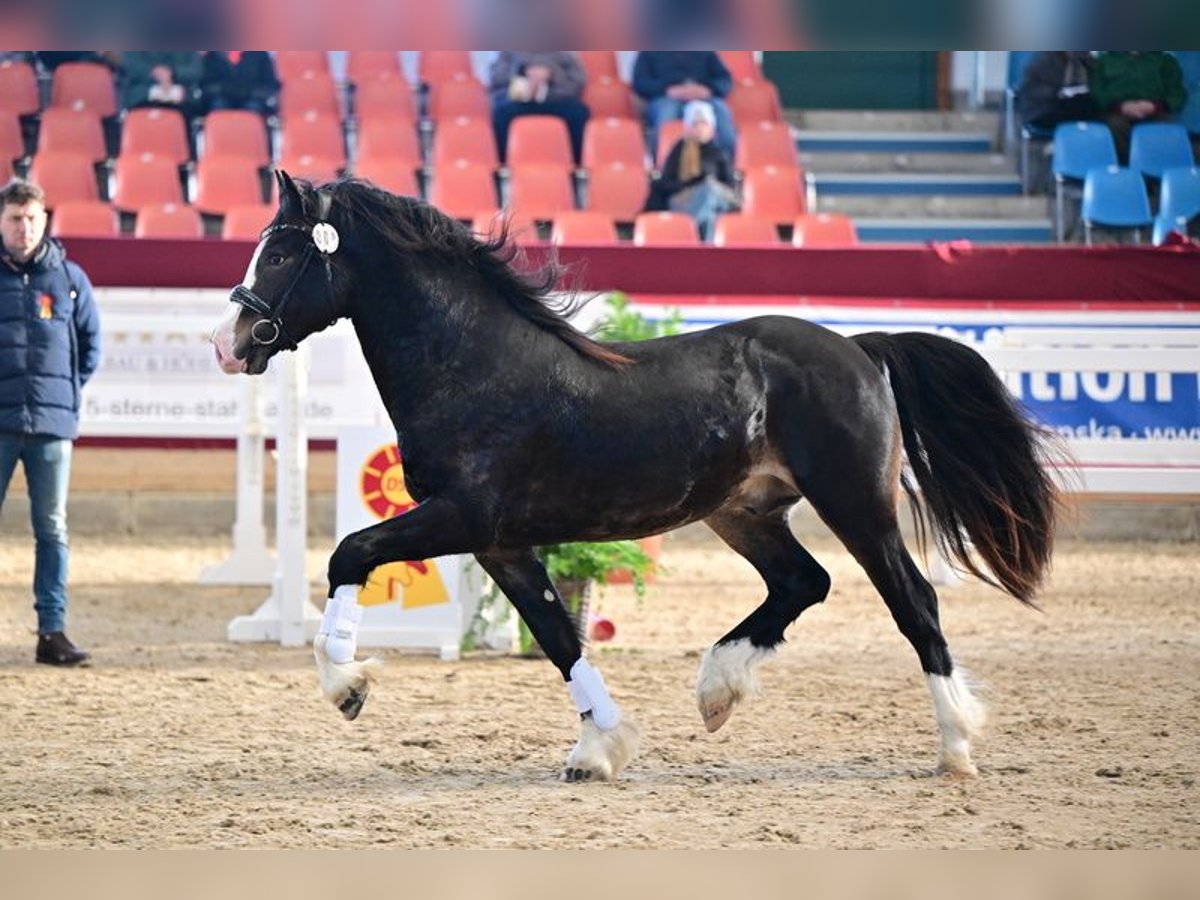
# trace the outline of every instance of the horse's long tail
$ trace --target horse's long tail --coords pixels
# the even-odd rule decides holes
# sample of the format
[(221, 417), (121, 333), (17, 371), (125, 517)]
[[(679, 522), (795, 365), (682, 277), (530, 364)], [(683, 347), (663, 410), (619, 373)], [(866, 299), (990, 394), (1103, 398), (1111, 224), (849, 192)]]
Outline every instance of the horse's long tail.
[[(923, 538), (927, 522), (931, 520), (938, 548), (975, 575), (1029, 605), (1047, 569), (1053, 543), (1059, 494), (1046, 466), (1057, 453), (1048, 432), (1030, 422), (986, 361), (969, 347), (944, 337), (921, 333), (857, 335), (853, 340), (890, 376), (909, 464), (919, 486), (920, 496), (905, 476), (903, 486), (913, 504)], [(971, 546), (988, 569), (984, 572), (970, 552)]]

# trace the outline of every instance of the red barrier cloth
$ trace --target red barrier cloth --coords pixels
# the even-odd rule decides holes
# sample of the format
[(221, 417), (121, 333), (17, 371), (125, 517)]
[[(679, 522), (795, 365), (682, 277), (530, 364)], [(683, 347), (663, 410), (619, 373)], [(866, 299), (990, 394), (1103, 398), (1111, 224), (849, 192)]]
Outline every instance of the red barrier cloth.
[[(1191, 244), (1168, 247), (974, 247), (957, 243), (922, 246), (871, 246), (837, 249), (669, 247), (665, 248), (603, 247), (558, 247), (558, 260), (570, 267), (568, 284), (580, 290), (620, 290), (637, 294), (750, 295), (957, 299), (1116, 301), (1156, 300), (1200, 301), (1200, 249)], [(243, 240), (66, 239), (69, 256), (82, 265), (97, 286), (230, 288), (242, 280), (255, 245)], [(527, 268), (544, 263), (553, 251), (545, 243), (525, 246), (521, 266)]]

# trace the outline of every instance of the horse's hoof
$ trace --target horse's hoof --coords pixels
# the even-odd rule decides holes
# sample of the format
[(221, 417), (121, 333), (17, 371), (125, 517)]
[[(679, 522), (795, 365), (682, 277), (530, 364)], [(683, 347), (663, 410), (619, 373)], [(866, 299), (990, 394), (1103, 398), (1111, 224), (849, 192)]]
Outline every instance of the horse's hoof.
[(939, 759), (937, 774), (951, 778), (960, 779), (973, 779), (979, 776), (978, 769), (969, 757), (955, 756), (943, 754)]
[(355, 720), (360, 713), (364, 705), (369, 694), (369, 685), (365, 683), (361, 690), (351, 689), (349, 693), (343, 701), (338, 705), (338, 709), (349, 722)]
[(566, 782), (581, 782), (591, 780), (594, 774), (590, 769), (571, 768), (569, 766), (563, 770), (562, 780)]
[(636, 753), (640, 738), (640, 731), (627, 719), (623, 719), (612, 729), (600, 730), (589, 716), (581, 721), (581, 732), (579, 740), (568, 756), (561, 778), (565, 782), (608, 781), (614, 779), (625, 767)]
[(730, 718), (734, 710), (734, 705), (731, 701), (721, 704), (715, 704), (707, 706), (701, 705), (701, 715), (708, 733), (713, 733), (720, 729)]

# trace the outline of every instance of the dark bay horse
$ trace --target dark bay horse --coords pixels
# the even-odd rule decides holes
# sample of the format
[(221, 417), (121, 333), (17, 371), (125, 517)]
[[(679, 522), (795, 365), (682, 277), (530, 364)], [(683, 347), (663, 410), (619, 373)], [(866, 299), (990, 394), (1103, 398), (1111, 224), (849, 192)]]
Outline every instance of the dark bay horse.
[[(961, 344), (929, 334), (869, 334), (850, 339), (788, 316), (755, 318), (694, 333), (632, 344), (598, 344), (570, 326), (551, 300), (554, 271), (537, 278), (515, 273), (504, 239), (481, 243), (466, 228), (421, 202), (348, 179), (316, 188), (279, 173), (280, 204), (213, 339), (224, 371), (262, 374), (270, 357), (344, 316), (351, 319), (378, 389), (395, 426), (415, 509), (344, 538), (329, 561), (330, 598), (314, 648), (324, 693), (350, 719), (358, 715), (370, 687), (371, 667), (356, 660), (357, 592), (373, 568), (389, 562), (471, 553), (510, 599), (566, 682), (581, 719), (581, 737), (566, 761), (565, 779), (610, 779), (630, 760), (637, 735), (582, 652), (565, 608), (532, 548), (550, 543), (639, 537), (702, 520), (758, 570), (766, 585), (766, 599), (704, 654), (697, 682), (698, 707), (709, 732), (721, 727), (755, 685), (754, 668), (772, 653), (801, 611), (827, 597), (831, 579), (788, 529), (788, 512), (805, 497), (863, 567), (918, 657), (930, 688), (941, 737), (939, 763), (946, 773), (973, 774), (969, 743), (984, 718), (939, 630), (937, 596), (904, 547), (897, 519), (901, 486), (919, 506), (945, 551), (967, 569), (1024, 602), (1030, 602), (1050, 559), (1056, 501), (1041, 432), (1026, 420), (983, 358)], [(906, 456), (915, 486), (901, 471)]]

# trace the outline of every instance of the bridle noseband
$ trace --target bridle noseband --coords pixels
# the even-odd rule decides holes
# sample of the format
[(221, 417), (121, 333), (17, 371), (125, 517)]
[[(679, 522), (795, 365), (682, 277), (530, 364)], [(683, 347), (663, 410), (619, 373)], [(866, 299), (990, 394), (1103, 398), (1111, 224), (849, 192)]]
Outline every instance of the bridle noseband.
[(327, 195), (319, 195), (321, 206), (320, 214), (321, 220), (312, 226), (283, 223), (272, 226), (263, 232), (261, 240), (265, 241), (274, 233), (288, 230), (299, 231), (311, 237), (295, 274), (274, 308), (244, 284), (237, 285), (231, 291), (230, 300), (261, 317), (251, 326), (251, 340), (258, 346), (273, 346), (282, 339), (280, 350), (294, 350), (299, 346), (283, 325), (282, 317), (297, 285), (316, 254), (320, 254), (325, 268), (330, 310), (329, 325), (337, 319), (333, 295), (330, 257), (340, 244), (336, 228), (324, 220), (328, 214), (331, 198)]

